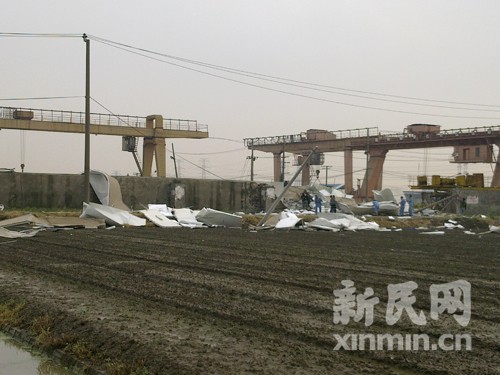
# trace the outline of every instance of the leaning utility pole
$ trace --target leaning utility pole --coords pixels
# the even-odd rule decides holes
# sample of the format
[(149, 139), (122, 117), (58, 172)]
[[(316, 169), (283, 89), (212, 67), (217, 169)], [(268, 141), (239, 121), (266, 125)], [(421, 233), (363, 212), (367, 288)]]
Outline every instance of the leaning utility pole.
[(311, 159), (312, 155), (316, 153), (317, 152), (317, 148), (313, 149), (308, 156), (302, 163), (296, 172), (288, 183), (284, 188), (284, 189), (281, 193), (276, 199), (260, 221), (259, 222), (257, 226), (259, 227), (264, 225), (264, 224), (281, 200), (281, 199), (288, 190), (290, 188), (297, 177), (301, 172), (305, 165), (308, 165), (308, 161)]
[(173, 155), (171, 157), (174, 163), (175, 175), (177, 179), (178, 177), (177, 164), (175, 154), (174, 145), (172, 142), (172, 153)]

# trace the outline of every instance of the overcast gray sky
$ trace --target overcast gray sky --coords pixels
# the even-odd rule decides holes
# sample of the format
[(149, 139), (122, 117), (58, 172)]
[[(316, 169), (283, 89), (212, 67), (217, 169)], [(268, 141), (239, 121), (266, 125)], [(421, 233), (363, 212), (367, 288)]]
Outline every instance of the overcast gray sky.
[[(493, 0), (372, 1), (226, 0), (75, 1), (17, 0), (3, 3), (1, 32), (87, 34), (164, 54), (245, 71), (333, 87), (332, 93), (279, 84), (162, 58), (166, 61), (255, 85), (291, 93), (281, 93), (220, 78), (142, 57), (95, 41), (91, 42), (91, 96), (114, 113), (144, 116), (157, 113), (169, 118), (193, 119), (208, 125), (211, 137), (231, 139), (174, 140), (175, 148), (181, 158), (181, 177), (202, 177), (202, 171), (191, 164), (202, 165), (218, 176), (229, 179), (240, 178), (249, 174), (248, 151), (243, 148), (243, 138), (299, 133), (311, 128), (337, 130), (377, 126), (381, 130), (401, 131), (407, 124), (418, 123), (440, 124), (446, 129), (500, 124), (500, 52), (497, 43), (500, 33), (500, 2)], [(85, 45), (81, 38), (16, 38), (0, 36), (1, 61), (0, 106), (9, 106), (84, 111)], [(28, 172), (82, 173), (84, 135), (1, 130), (0, 135), (0, 167), (19, 169), (23, 159)], [(405, 188), (411, 176), (423, 173), (449, 175), (457, 173), (458, 165), (446, 163), (453, 150), (445, 148), (424, 150), (392, 151), (387, 156), (384, 179), (386, 186)], [(133, 174), (136, 170), (132, 155), (121, 151), (120, 137), (91, 136), (91, 167), (111, 173)], [(256, 179), (268, 182), (272, 177), (272, 161), (267, 154), (257, 153)], [(331, 166), (329, 182), (342, 182), (342, 154), (329, 154), (326, 164)], [(443, 101), (480, 104), (485, 106), (423, 101), (361, 93), (348, 90)], [(12, 101), (7, 99), (53, 96), (81, 96), (74, 99)], [(355, 155), (355, 179), (363, 176), (364, 154)], [(468, 165), (468, 172), (492, 173), (490, 165)], [(108, 112), (93, 102), (92, 112)], [(405, 104), (373, 99), (381, 99), (417, 103), (422, 105)], [(166, 175), (174, 175), (170, 159)], [(451, 109), (438, 106), (453, 106), (467, 109)]]

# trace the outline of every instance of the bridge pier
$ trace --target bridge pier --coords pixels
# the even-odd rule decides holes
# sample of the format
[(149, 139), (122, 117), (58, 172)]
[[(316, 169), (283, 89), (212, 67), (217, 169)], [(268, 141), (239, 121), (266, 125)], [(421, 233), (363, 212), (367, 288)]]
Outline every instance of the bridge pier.
[[(161, 137), (155, 137), (154, 135), (151, 137), (144, 137), (143, 150), (143, 176), (150, 177), (152, 174), (153, 155), (155, 157), (157, 176), (160, 177), (166, 177), (166, 145), (165, 138)], [(146, 129), (163, 129), (163, 116), (159, 115), (151, 115), (146, 117)]]

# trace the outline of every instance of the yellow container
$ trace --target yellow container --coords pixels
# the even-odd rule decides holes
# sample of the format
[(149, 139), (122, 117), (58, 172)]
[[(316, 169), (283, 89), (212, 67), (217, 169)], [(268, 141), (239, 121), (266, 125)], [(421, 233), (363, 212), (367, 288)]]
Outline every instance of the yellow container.
[(427, 176), (417, 176), (417, 182), (418, 186), (427, 186)]
[(483, 188), (484, 188), (484, 175), (481, 173), (476, 173), (472, 175), (474, 182), (474, 187)]
[(439, 186), (441, 183), (441, 179), (440, 175), (432, 175), (432, 185), (435, 186)]
[(466, 186), (466, 177), (463, 175), (457, 175), (456, 178), (456, 182), (457, 186)]

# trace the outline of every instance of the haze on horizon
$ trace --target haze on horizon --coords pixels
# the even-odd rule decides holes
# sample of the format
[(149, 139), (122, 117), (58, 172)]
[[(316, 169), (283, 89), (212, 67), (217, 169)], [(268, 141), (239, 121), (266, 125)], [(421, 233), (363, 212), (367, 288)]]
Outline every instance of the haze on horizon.
[[(496, 1), (336, 1), (233, 1), (227, 0), (149, 1), (145, 3), (89, 0), (82, 7), (61, 0), (19, 1), (4, 4), (0, 44), (3, 55), (1, 62), (0, 106), (83, 111), (85, 86), (85, 45), (80, 37), (83, 33), (170, 56), (155, 55), (156, 60), (91, 40), (91, 80), (92, 112), (146, 116), (158, 113), (167, 118), (191, 119), (209, 125), (210, 140), (167, 140), (168, 149), (174, 142), (182, 177), (240, 179), (249, 179), (248, 151), (243, 147), (243, 138), (302, 133), (310, 128), (332, 130), (378, 127), (380, 131), (400, 131), (411, 123), (438, 124), (447, 129), (496, 125), (500, 123), (499, 73), (500, 53), (495, 43), (500, 31), (500, 3)], [(22, 161), (26, 164), (25, 172), (82, 173), (84, 135), (0, 130), (1, 168), (19, 168)], [(458, 172), (481, 172), (491, 177), (491, 165), (449, 165), (452, 148), (390, 151), (384, 167), (384, 186), (404, 189), (416, 174), (454, 175)], [(121, 137), (91, 136), (91, 168), (117, 174), (134, 174), (137, 170), (131, 154), (121, 151)], [(271, 181), (272, 161), (269, 154), (256, 153), (255, 173), (257, 181)], [(326, 155), (330, 182), (343, 182), (343, 154), (335, 153)], [(76, 37), (10, 37), (3, 33), (39, 33), (72, 34)], [(354, 183), (364, 175), (365, 155), (355, 154)], [(75, 97), (77, 98), (37, 100), (16, 100), (27, 97)], [(287, 171), (289, 176), (296, 170), (288, 157)], [(169, 158), (166, 175), (174, 176), (173, 167)], [(241, 71), (269, 76), (250, 77)], [(206, 63), (229, 69), (212, 69)], [(291, 82), (269, 77), (287, 78)], [(326, 178), (322, 169), (320, 180)]]

